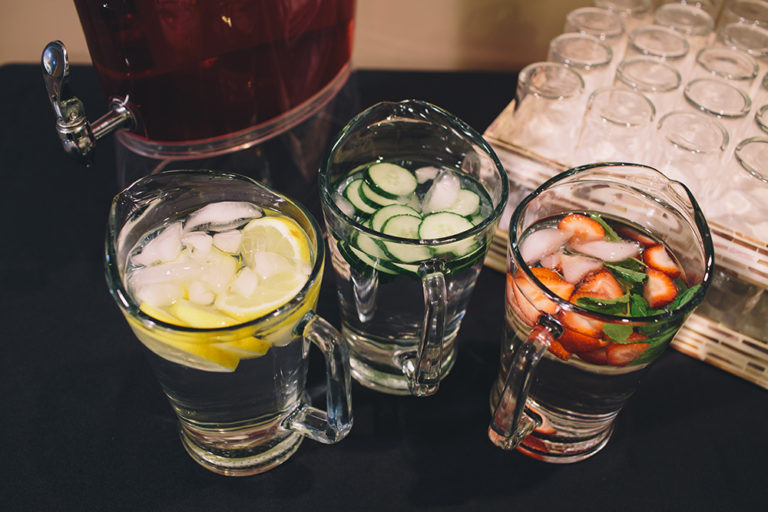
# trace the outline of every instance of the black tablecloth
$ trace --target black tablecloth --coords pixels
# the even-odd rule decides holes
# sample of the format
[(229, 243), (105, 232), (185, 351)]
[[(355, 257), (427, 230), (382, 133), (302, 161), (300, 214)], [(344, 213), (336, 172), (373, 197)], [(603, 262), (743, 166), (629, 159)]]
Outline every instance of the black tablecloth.
[[(0, 507), (4, 510), (182, 510), (509, 510), (764, 510), (768, 503), (768, 391), (672, 350), (665, 354), (648, 373), (618, 419), (615, 434), (604, 450), (585, 462), (562, 466), (536, 462), (516, 452), (502, 452), (487, 441), (488, 393), (496, 372), (503, 314), (503, 276), (487, 268), (481, 276), (458, 339), (459, 359), (436, 396), (425, 399), (381, 395), (354, 384), (353, 393), (355, 423), (351, 434), (339, 444), (327, 447), (306, 440), (292, 459), (264, 475), (233, 479), (210, 473), (189, 459), (179, 442), (176, 421), (132, 333), (107, 292), (102, 269), (105, 222), (110, 200), (118, 190), (111, 142), (100, 143), (95, 165), (87, 170), (68, 160), (59, 146), (38, 66), (11, 65), (0, 68), (0, 149), (2, 240), (0, 247), (0, 296), (3, 325), (0, 383), (2, 467), (0, 475)], [(516, 74), (375, 72), (359, 71), (350, 80), (362, 108), (382, 99), (420, 98), (440, 105), (482, 132), (513, 96)], [(73, 87), (95, 119), (105, 104), (92, 68), (74, 68)], [(331, 275), (327, 275), (318, 310), (334, 324), (339, 325)], [(324, 376), (310, 367), (310, 385), (321, 388)]]

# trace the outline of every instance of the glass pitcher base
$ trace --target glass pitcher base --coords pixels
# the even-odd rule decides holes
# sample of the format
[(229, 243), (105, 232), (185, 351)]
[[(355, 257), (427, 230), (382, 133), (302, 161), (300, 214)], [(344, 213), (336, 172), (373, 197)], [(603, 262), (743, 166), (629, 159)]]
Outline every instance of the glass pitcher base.
[(558, 440), (556, 436), (539, 435), (535, 433), (528, 436), (517, 446), (517, 451), (537, 460), (549, 463), (566, 464), (582, 461), (594, 455), (606, 446), (614, 430), (613, 423), (607, 429), (587, 439), (568, 439)]
[(181, 440), (185, 449), (195, 462), (212, 472), (227, 476), (247, 476), (265, 472), (281, 464), (290, 458), (298, 449), (304, 437), (295, 432), (284, 431), (285, 435), (278, 437), (272, 442), (261, 440), (253, 447), (243, 447), (236, 449), (225, 449), (217, 450), (214, 445), (204, 446), (196, 442), (191, 435), (182, 428), (180, 434)]
[[(393, 395), (411, 395), (408, 384), (408, 380), (395, 360), (399, 352), (389, 349), (378, 349), (381, 344), (369, 338), (362, 336), (343, 326), (342, 330), (343, 336), (350, 349), (350, 368), (352, 377), (363, 386), (376, 391)], [(440, 376), (441, 381), (446, 377), (453, 367), (457, 356), (453, 338), (444, 344), (444, 356), (442, 362)]]

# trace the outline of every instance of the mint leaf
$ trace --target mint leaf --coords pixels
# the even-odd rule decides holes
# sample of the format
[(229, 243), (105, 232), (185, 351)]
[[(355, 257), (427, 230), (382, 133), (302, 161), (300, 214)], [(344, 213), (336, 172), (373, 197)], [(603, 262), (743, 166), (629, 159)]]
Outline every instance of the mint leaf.
[(644, 272), (640, 272), (626, 268), (617, 264), (605, 262), (604, 266), (610, 270), (616, 275), (632, 283), (640, 283), (644, 282), (647, 278), (647, 274)]
[(678, 295), (674, 301), (670, 305), (670, 309), (673, 310), (678, 308), (682, 306), (691, 300), (701, 287), (701, 284), (697, 284), (683, 291), (678, 293)]
[(640, 295), (634, 293), (629, 295), (630, 311), (630, 315), (634, 317), (641, 317), (650, 315), (650, 307), (647, 301)]
[(590, 297), (580, 297), (576, 300), (576, 304), (588, 310), (606, 314), (617, 315), (625, 314), (629, 298), (628, 294), (616, 299), (602, 299)]
[(631, 325), (621, 324), (613, 324), (607, 323), (603, 325), (602, 330), (606, 335), (614, 341), (620, 343), (625, 341), (629, 338), (633, 331), (633, 327)]
[(667, 330), (655, 337), (644, 340), (641, 342), (650, 344), (651, 345), (630, 364), (632, 365), (638, 365), (650, 362), (656, 359), (666, 348), (669, 342), (674, 336), (678, 330), (678, 326)]
[(605, 236), (608, 241), (617, 242), (623, 240), (615, 231), (615, 230), (606, 223), (599, 214), (595, 213), (590, 213), (589, 216), (594, 220), (600, 224), (603, 228), (605, 232)]

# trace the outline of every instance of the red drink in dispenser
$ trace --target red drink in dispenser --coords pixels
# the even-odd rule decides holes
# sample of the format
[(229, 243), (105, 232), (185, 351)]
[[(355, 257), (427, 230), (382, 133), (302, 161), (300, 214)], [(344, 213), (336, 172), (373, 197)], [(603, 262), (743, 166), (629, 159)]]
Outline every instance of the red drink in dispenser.
[(127, 97), (138, 121), (134, 134), (153, 141), (187, 141), (215, 138), (267, 123), (300, 106), (346, 75), (352, 49), (354, 0), (90, 0), (74, 0), (92, 58), (107, 97)]

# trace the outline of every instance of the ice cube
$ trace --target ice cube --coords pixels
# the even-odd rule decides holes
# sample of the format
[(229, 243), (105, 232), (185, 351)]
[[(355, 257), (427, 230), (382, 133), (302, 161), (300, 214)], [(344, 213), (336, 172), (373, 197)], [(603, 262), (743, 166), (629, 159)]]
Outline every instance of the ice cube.
[(183, 297), (184, 293), (183, 289), (178, 283), (157, 283), (143, 286), (135, 291), (134, 296), (139, 303), (147, 303), (155, 307), (163, 307), (168, 306), (177, 300)]
[(355, 209), (353, 205), (345, 198), (342, 196), (337, 194), (335, 197), (335, 201), (336, 205), (343, 214), (348, 217), (352, 218), (354, 217)]
[(127, 280), (129, 289), (133, 290), (134, 296), (136, 291), (148, 285), (162, 283), (174, 283), (180, 285), (196, 278), (202, 272), (203, 268), (200, 262), (194, 261), (190, 256), (187, 250), (181, 252), (177, 259), (173, 261), (139, 268), (130, 273)]
[(208, 305), (212, 304), (215, 298), (215, 294), (210, 290), (206, 284), (200, 281), (193, 281), (187, 286), (188, 298), (190, 302), (200, 305)]
[(416, 177), (419, 184), (422, 184), (428, 181), (433, 179), (438, 175), (439, 169), (433, 166), (426, 166), (415, 170), (414, 172)]
[(598, 240), (577, 244), (573, 244), (571, 248), (575, 251), (585, 255), (594, 257), (604, 261), (613, 262), (621, 261), (628, 258), (637, 256), (640, 252), (640, 246), (637, 242), (631, 241), (622, 241), (614, 242), (603, 240)]
[(238, 252), (242, 238), (242, 232), (238, 230), (232, 230), (213, 234), (213, 244), (219, 249), (230, 254), (234, 254)]
[(219, 293), (224, 290), (234, 277), (238, 264), (237, 259), (213, 247), (203, 264), (204, 268), (199, 279), (208, 285), (214, 293)]
[(222, 201), (209, 204), (192, 213), (186, 222), (184, 228), (187, 232), (195, 230), (225, 231), (238, 228), (250, 220), (263, 216), (263, 211), (259, 207), (249, 202), (227, 201)]
[(593, 258), (587, 256), (577, 255), (562, 254), (560, 260), (560, 264), (563, 276), (565, 280), (576, 285), (585, 276), (589, 273), (601, 268), (604, 264), (601, 260)]
[(527, 236), (520, 245), (520, 255), (527, 264), (533, 264), (539, 261), (544, 257), (558, 250), (565, 242), (569, 238), (569, 234), (562, 230), (554, 228), (544, 228), (536, 231)]
[(151, 240), (144, 246), (139, 254), (133, 256), (131, 259), (134, 264), (141, 265), (150, 265), (157, 262), (168, 262), (176, 259), (179, 255), (182, 249), (181, 237), (182, 227), (180, 221), (166, 226), (156, 237)]
[(258, 286), (259, 282), (259, 277), (252, 269), (245, 267), (240, 270), (231, 285), (232, 291), (244, 297), (248, 297), (251, 296)]
[(422, 204), (422, 211), (425, 214), (447, 210), (456, 200), (460, 189), (460, 180), (455, 174), (441, 171), (436, 177), (424, 197)]
[(198, 231), (186, 234), (181, 239), (182, 243), (190, 252), (192, 258), (199, 260), (207, 258), (213, 244), (213, 237), (205, 233)]
[(286, 257), (273, 252), (263, 251), (256, 251), (251, 254), (249, 260), (249, 267), (262, 279), (266, 279), (271, 276), (283, 272), (295, 270), (295, 265)]

